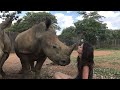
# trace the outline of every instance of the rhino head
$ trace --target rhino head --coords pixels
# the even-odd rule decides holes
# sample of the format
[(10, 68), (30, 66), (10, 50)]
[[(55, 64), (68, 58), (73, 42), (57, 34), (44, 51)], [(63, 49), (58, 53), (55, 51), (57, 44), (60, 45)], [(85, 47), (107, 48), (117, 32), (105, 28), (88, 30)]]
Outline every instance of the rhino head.
[(49, 28), (48, 29), (46, 29), (46, 31), (41, 34), (40, 35), (38, 31), (37, 35), (37, 39), (38, 38), (41, 45), (40, 47), (42, 47), (39, 49), (43, 49), (42, 50), (47, 57), (52, 61), (57, 64), (63, 66), (68, 65), (70, 62), (70, 56), (76, 45), (77, 44), (71, 45), (73, 46), (68, 46), (61, 42), (58, 38), (58, 36), (57, 36), (55, 31), (52, 25), (49, 24), (48, 25), (50, 25), (49, 27), (47, 25), (46, 23), (46, 27), (47, 27)]
[(43, 51), (47, 56), (47, 57), (53, 61), (54, 62), (60, 65), (68, 65), (70, 62), (70, 56), (75, 46), (76, 45), (74, 45), (70, 47), (66, 46), (65, 44), (60, 41), (56, 35), (49, 31), (45, 33), (44, 38), (43, 40), (42, 38), (42, 45)]

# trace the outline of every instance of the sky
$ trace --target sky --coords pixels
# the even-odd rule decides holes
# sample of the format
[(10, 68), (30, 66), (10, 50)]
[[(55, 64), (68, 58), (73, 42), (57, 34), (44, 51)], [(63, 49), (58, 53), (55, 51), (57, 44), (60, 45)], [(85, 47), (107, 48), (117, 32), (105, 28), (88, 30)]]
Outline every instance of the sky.
[[(60, 26), (61, 30), (58, 31), (57, 29), (57, 35), (60, 35), (63, 29), (69, 27), (70, 26), (74, 26), (74, 22), (79, 21), (77, 20), (82, 20), (83, 19), (81, 15), (76, 12), (78, 11), (44, 11), (50, 13), (56, 16), (57, 21), (59, 26)], [(99, 14), (105, 17), (106, 18), (102, 18), (103, 23), (107, 23), (108, 30), (109, 29), (120, 29), (120, 12), (118, 11), (98, 11)], [(33, 12), (37, 13), (38, 12), (44, 12), (42, 11), (22, 11), (22, 12), (19, 16), (19, 18), (21, 18), (26, 15), (27, 12)], [(87, 11), (87, 13), (91, 12), (93, 11)], [(2, 22), (1, 18), (0, 20), (0, 24)], [(12, 12), (14, 11), (9, 11)]]

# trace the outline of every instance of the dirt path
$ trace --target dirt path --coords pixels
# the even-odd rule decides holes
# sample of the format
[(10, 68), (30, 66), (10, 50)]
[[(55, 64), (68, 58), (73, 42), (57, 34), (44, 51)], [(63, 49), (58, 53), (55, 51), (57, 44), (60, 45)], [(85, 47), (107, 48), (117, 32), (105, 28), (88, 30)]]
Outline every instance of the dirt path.
[[(112, 52), (110, 51), (94, 51), (94, 56), (100, 56), (112, 54)], [(72, 56), (77, 57), (78, 53), (75, 51), (73, 51)]]
[[(70, 64), (66, 66), (62, 67), (64, 66), (57, 66), (56, 68), (56, 65), (49, 65), (49, 71), (47, 67), (46, 69), (46, 65), (48, 68), (48, 64), (52, 63), (51, 62), (48, 58), (44, 63), (43, 68), (42, 66), (42, 71), (44, 74), (46, 70), (47, 73), (51, 73), (51, 78), (52, 76), (55, 72), (62, 71), (62, 72), (73, 76), (76, 72), (76, 70), (77, 70), (75, 66), (77, 65), (72, 65)], [(3, 67), (3, 71), (4, 69), (5, 73), (10, 74), (14, 74), (14, 75), (18, 73), (19, 72), (21, 68), (21, 64), (19, 58), (15, 55), (17, 54), (11, 53), (13, 54), (10, 54), (9, 58), (8, 58)], [(95, 51), (94, 54), (95, 56), (99, 56), (111, 54), (113, 52), (107, 51)], [(77, 52), (75, 51), (73, 51), (72, 55), (73, 57), (77, 57)]]

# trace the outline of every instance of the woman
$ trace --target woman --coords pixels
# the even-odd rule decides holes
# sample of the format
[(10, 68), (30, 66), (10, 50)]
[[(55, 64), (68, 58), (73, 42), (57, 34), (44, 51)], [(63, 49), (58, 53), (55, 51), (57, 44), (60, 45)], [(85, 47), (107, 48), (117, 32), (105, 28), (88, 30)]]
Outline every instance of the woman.
[(55, 73), (55, 76), (53, 76), (57, 79), (92, 79), (93, 77), (93, 73), (94, 59), (93, 61), (94, 57), (94, 50), (91, 44), (90, 44), (86, 42), (84, 43), (80, 46), (79, 44), (78, 48), (77, 53), (78, 51), (77, 63), (78, 73), (76, 77), (74, 78), (68, 75), (64, 74), (60, 72)]

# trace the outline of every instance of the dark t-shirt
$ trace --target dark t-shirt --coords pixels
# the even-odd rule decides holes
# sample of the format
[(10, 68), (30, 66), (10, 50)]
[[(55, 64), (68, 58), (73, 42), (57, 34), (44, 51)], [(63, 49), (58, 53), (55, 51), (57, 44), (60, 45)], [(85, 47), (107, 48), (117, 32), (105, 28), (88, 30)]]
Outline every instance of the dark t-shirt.
[(89, 63), (81, 63), (81, 61), (79, 57), (78, 55), (77, 60), (78, 73), (75, 79), (82, 79), (82, 75), (83, 69), (84, 66), (88, 66), (89, 68), (89, 74), (88, 79), (92, 79), (93, 77), (93, 65)]

